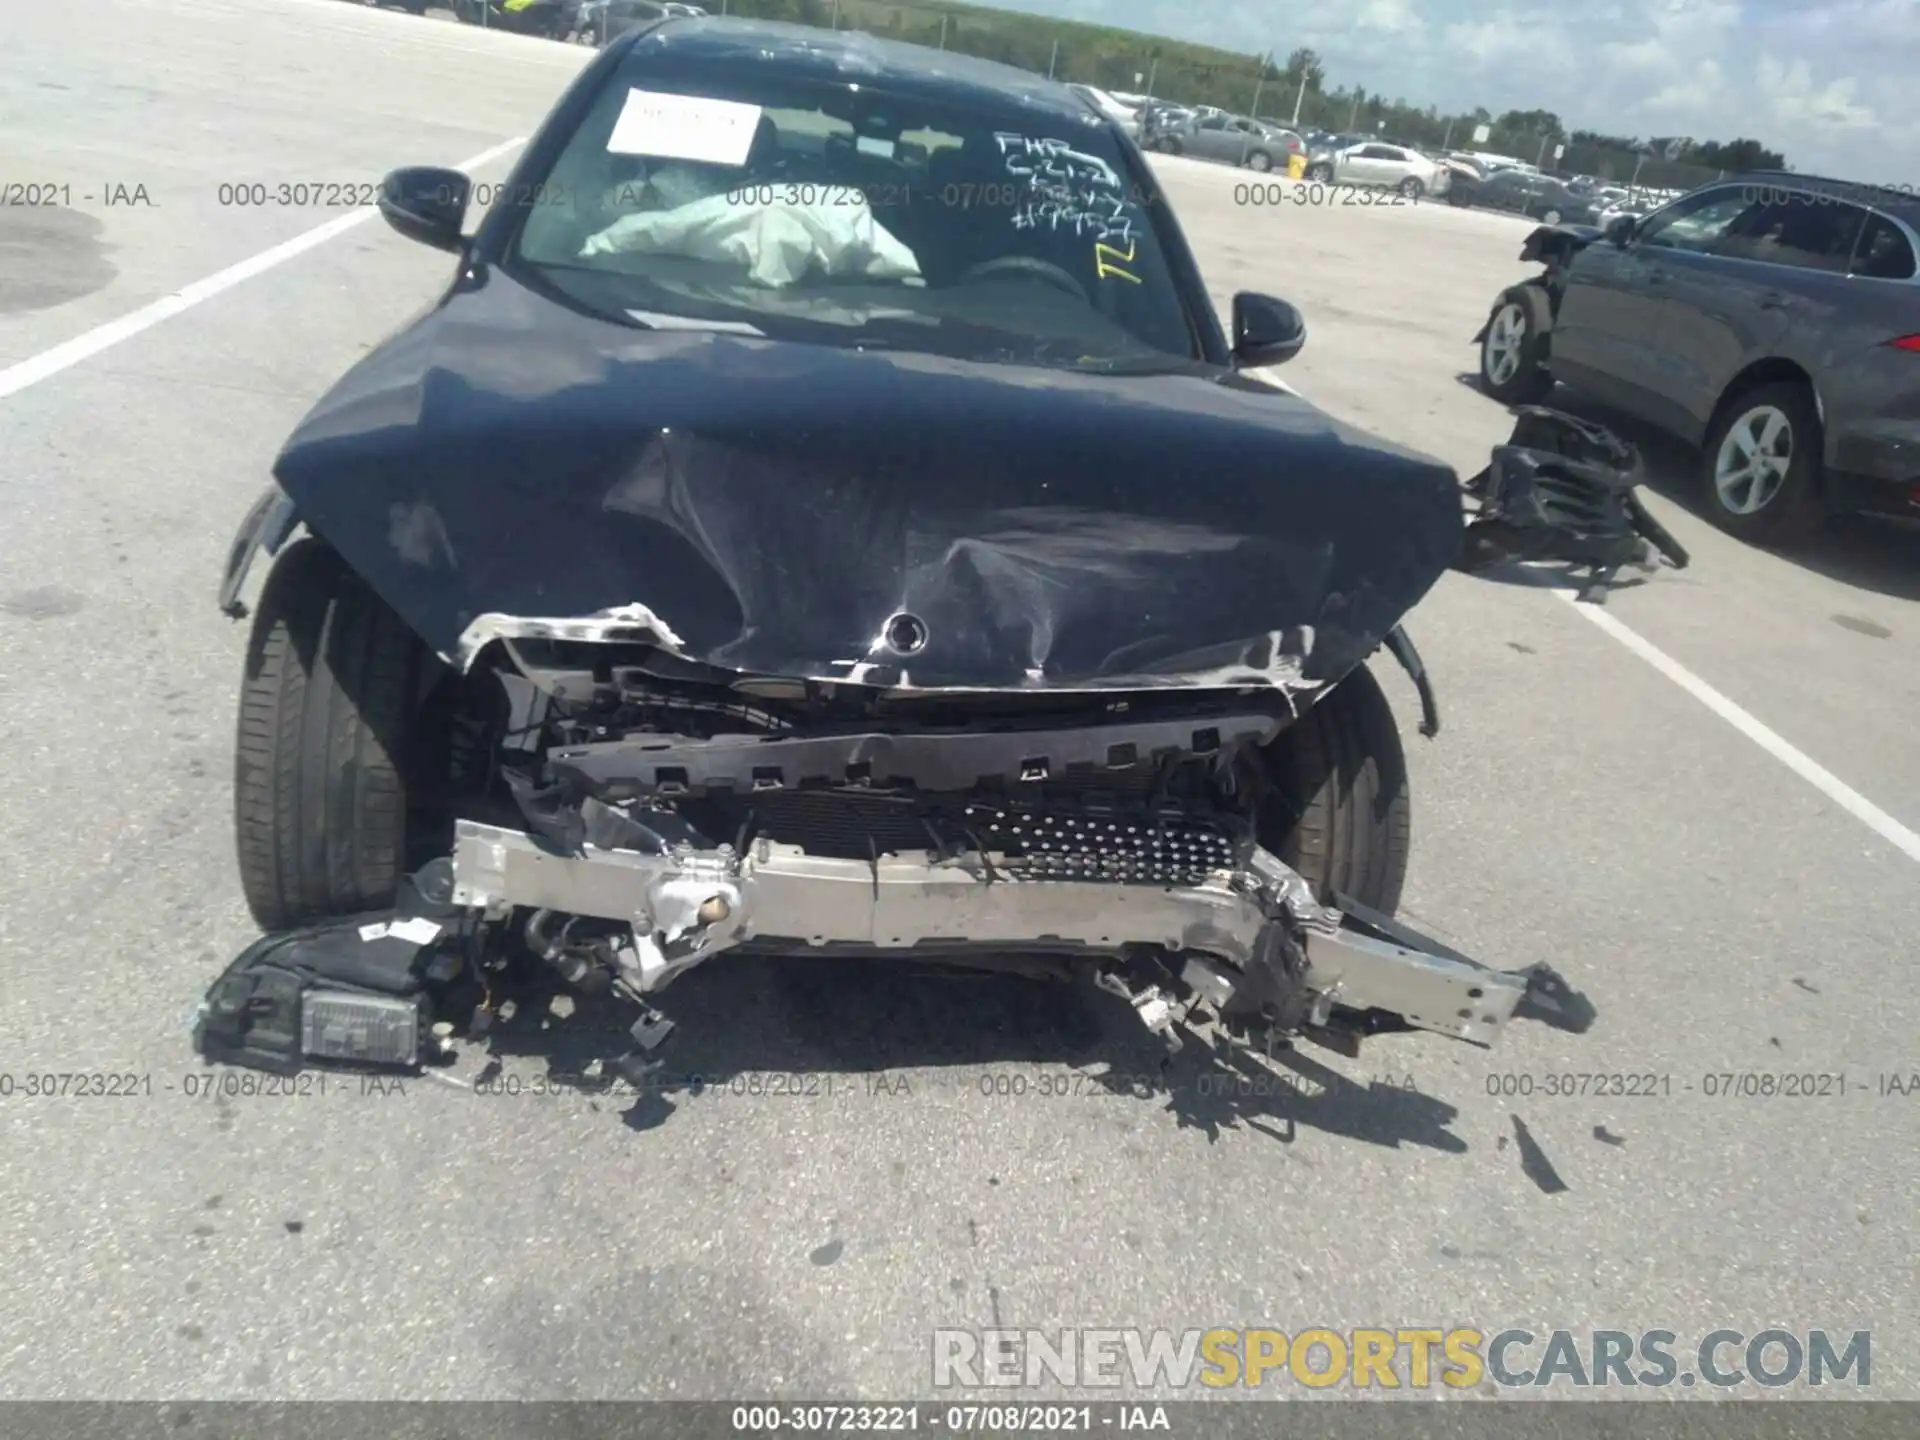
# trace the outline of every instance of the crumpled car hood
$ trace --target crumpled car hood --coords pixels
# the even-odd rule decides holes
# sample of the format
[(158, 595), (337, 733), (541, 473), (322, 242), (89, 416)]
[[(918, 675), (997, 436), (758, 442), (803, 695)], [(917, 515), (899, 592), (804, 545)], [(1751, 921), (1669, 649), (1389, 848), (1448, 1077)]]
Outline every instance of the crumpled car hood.
[[(588, 616), (578, 635), (626, 626), (689, 658), (748, 673), (930, 688), (1095, 689), (1266, 683), (1304, 692), (1344, 676), (1418, 602), (1458, 553), (1464, 520), (1452, 469), (1341, 426), (1296, 397), (1215, 369), (1156, 376), (1096, 375), (695, 331), (640, 331), (561, 305), (495, 270), (363, 358), (301, 422), (276, 460), (275, 475), (302, 515), (443, 657), (466, 666), (488, 639)], [(923, 643), (903, 654), (885, 642), (906, 632)], [(888, 628), (903, 613), (920, 627)]]

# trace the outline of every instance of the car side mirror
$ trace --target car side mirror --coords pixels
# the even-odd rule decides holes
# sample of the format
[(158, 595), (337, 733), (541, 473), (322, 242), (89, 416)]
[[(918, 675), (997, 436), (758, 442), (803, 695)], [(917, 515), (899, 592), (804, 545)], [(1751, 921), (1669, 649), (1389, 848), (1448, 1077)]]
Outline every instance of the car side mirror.
[(438, 249), (457, 252), (464, 247), (463, 229), (471, 192), (471, 179), (459, 171), (435, 166), (413, 166), (392, 170), (383, 180), (378, 203), (379, 212), (392, 228), (408, 238)]
[(1283, 364), (1296, 356), (1304, 345), (1306, 338), (1304, 319), (1294, 305), (1274, 297), (1252, 292), (1239, 292), (1232, 299), (1233, 360), (1238, 368), (1253, 368)]
[(1610, 242), (1623, 249), (1633, 238), (1636, 228), (1636, 217), (1629, 215), (1621, 215), (1609, 221), (1603, 233)]

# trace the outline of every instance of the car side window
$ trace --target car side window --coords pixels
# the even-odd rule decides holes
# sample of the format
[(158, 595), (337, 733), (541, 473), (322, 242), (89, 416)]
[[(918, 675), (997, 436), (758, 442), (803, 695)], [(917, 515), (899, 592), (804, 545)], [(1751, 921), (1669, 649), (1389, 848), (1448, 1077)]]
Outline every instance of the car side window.
[(1830, 197), (1795, 191), (1779, 191), (1738, 215), (1712, 247), (1713, 254), (1754, 261), (1845, 274), (1866, 214), (1864, 208)]
[(1911, 243), (1899, 227), (1886, 217), (1878, 214), (1869, 214), (1852, 256), (1851, 273), (1858, 277), (1895, 280), (1913, 279), (1916, 273), (1916, 257)]
[(1747, 188), (1737, 187), (1704, 192), (1684, 199), (1649, 219), (1636, 238), (1641, 246), (1704, 253), (1710, 251), (1734, 222), (1762, 202)]
[(1198, 123), (1198, 128), (1213, 130), (1225, 129), (1226, 124), (1225, 117), (1215, 116), (1208, 116), (1201, 119)]

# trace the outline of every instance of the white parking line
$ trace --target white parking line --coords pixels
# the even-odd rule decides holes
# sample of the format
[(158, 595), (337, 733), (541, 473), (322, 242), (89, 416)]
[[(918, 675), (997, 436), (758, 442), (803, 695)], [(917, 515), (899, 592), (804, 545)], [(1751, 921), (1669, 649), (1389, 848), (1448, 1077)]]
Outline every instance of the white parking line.
[[(237, 263), (169, 295), (30, 358), (0, 370), (0, 399), (6, 398), (98, 354), (186, 310), (322, 244), (378, 215), (378, 207), (366, 207), (344, 214), (286, 242)], [(488, 164), (524, 144), (524, 137), (516, 137), (466, 160), (454, 168), (469, 172)]]
[(1728, 723), (1913, 860), (1920, 861), (1920, 834), (1900, 823), (1739, 706), (1599, 606), (1578, 601), (1573, 590), (1555, 589), (1577, 612), (1646, 661)]

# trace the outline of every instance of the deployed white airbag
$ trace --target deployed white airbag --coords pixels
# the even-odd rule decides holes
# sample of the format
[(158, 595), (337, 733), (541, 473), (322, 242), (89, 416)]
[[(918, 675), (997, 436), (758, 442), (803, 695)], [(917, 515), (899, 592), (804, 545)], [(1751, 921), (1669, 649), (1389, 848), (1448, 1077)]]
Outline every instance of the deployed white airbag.
[(754, 283), (771, 287), (790, 286), (811, 273), (831, 278), (904, 279), (921, 276), (915, 254), (876, 220), (863, 198), (834, 189), (835, 205), (784, 203), (742, 204), (738, 194), (714, 194), (671, 208), (625, 215), (586, 240), (581, 258), (612, 253), (647, 253), (743, 266)]

